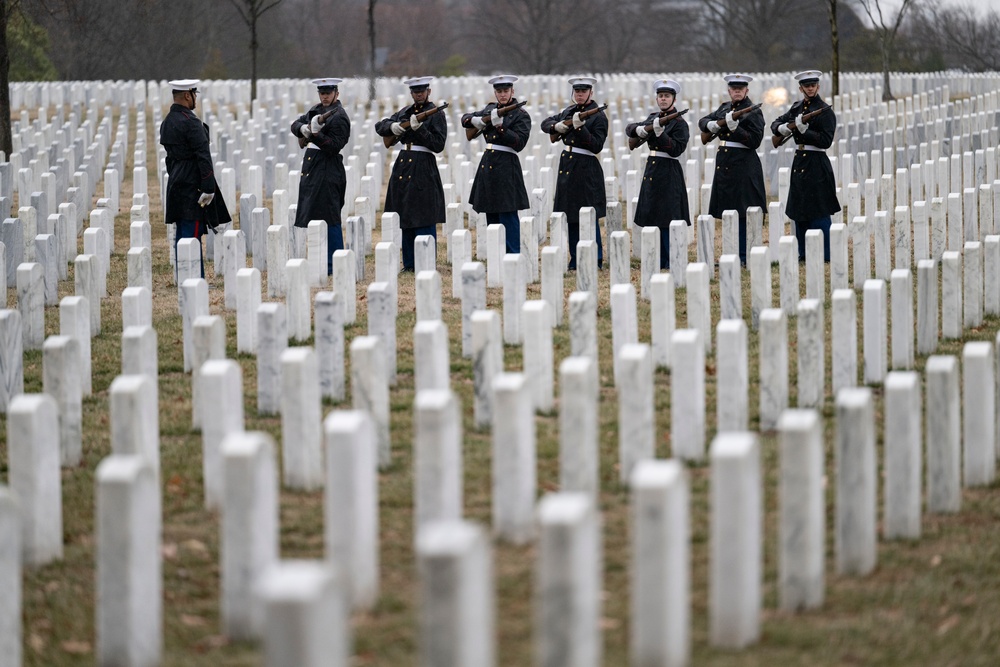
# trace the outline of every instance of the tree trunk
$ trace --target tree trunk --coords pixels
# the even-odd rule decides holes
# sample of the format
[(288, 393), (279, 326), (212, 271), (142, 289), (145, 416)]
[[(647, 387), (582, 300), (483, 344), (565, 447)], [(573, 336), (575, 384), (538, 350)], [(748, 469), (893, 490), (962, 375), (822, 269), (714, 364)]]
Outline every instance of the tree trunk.
[(831, 95), (839, 95), (839, 73), (840, 69), (839, 56), (839, 37), (837, 17), (837, 10), (838, 0), (829, 0), (829, 16), (831, 31), (831, 45), (832, 51), (831, 74), (832, 84)]
[[(251, 14), (251, 40), (250, 44), (251, 54), (251, 102), (257, 99), (257, 51), (258, 47), (257, 32), (257, 14)], [(251, 12), (255, 11), (251, 8)]]
[(10, 112), (9, 77), (10, 61), (7, 40), (7, 28), (9, 19), (8, 4), (7, 0), (0, 0), (0, 151), (4, 152), (8, 159), (12, 152), (12, 134)]
[(376, 40), (374, 11), (377, 0), (369, 0), (368, 5), (368, 22), (369, 58), (369, 74), (368, 91), (369, 95), (368, 104), (370, 108), (375, 104), (376, 91)]
[(882, 101), (889, 101), (894, 99), (891, 91), (889, 70), (890, 72), (890, 41), (887, 35), (882, 38), (882, 57), (883, 79), (883, 88)]

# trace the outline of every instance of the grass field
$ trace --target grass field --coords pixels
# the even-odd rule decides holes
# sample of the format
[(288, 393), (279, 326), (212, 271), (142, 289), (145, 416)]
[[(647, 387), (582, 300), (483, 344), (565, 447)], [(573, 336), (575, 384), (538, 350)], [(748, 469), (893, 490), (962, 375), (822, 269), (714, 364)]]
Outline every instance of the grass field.
[[(865, 579), (833, 575), (833, 413), (828, 371), (824, 416), (827, 478), (827, 590), (822, 610), (792, 615), (777, 611), (777, 442), (772, 433), (762, 435), (765, 514), (764, 624), (760, 643), (742, 652), (722, 652), (707, 647), (708, 467), (691, 466), (693, 663), (697, 665), (996, 665), (1000, 659), (1000, 494), (998, 486), (964, 491), (962, 512), (951, 516), (924, 516), (922, 540), (879, 543), (879, 567)], [(159, 339), (163, 528), (165, 665), (235, 666), (260, 664), (260, 650), (254, 645), (229, 642), (221, 633), (219, 613), (219, 517), (203, 508), (200, 434), (191, 428), (191, 377), (182, 369), (182, 338), (155, 174), (156, 128), (147, 123), (154, 280), (154, 323)], [(108, 387), (120, 370), (121, 292), (126, 285), (125, 249), (129, 242), (127, 207), (132, 195), (130, 160), (122, 192), (123, 213), (116, 218), (117, 249), (108, 279), (109, 298), (102, 302), (103, 333), (93, 340), (93, 395), (84, 400), (84, 458), (78, 467), (63, 470), (65, 557), (59, 562), (24, 572), (24, 664), (52, 666), (94, 663), (94, 469), (109, 450)], [(416, 663), (418, 591), (413, 549), (412, 486), (413, 327), (415, 323), (413, 274), (399, 275), (398, 383), (391, 393), (393, 465), (380, 474), (381, 595), (374, 611), (353, 617), (356, 665), (405, 665)], [(628, 492), (617, 480), (617, 400), (612, 379), (608, 270), (601, 273), (599, 309), (601, 496), (604, 530), (603, 627), (606, 665), (628, 664), (629, 559)], [(472, 428), (472, 363), (460, 357), (460, 303), (450, 297), (450, 267), (439, 259), (443, 290), (443, 311), (451, 336), (452, 387), (461, 401), (464, 422), (465, 516), (486, 526), (490, 517), (490, 433)], [(534, 547), (495, 546), (498, 665), (532, 665), (532, 610)], [(322, 493), (281, 492), (281, 553), (284, 558), (321, 558), (323, 550)], [(246, 429), (268, 431), (280, 442), (280, 420), (256, 414), (256, 359), (235, 353), (235, 313), (223, 311), (221, 280), (209, 272), (211, 312), (226, 317), (229, 355), (243, 366)], [(554, 413), (536, 416), (539, 494), (558, 490), (558, 415)], [(670, 375), (656, 372), (657, 457), (670, 456)], [(750, 332), (750, 428), (757, 425), (757, 336)], [(715, 358), (708, 354), (706, 374), (708, 438), (715, 434)], [(41, 352), (25, 354), (25, 391), (41, 391)], [(363, 284), (358, 286), (358, 322), (346, 331), (348, 340), (366, 332)], [(982, 328), (966, 332), (967, 340), (993, 340), (999, 321), (990, 317)], [(554, 331), (555, 364), (570, 353), (566, 326)], [(789, 325), (791, 404), (795, 405), (795, 321)], [(649, 342), (649, 304), (639, 301), (639, 340)], [(7, 482), (5, 419), (0, 415), (0, 481)], [(521, 369), (520, 348), (505, 347), (505, 369)], [(686, 323), (684, 289), (677, 291), (677, 327)], [(58, 310), (47, 308), (46, 334), (58, 333)], [(881, 465), (881, 391), (874, 389)], [(489, 289), (488, 307), (501, 310), (502, 290)], [(940, 345), (940, 354), (960, 354), (961, 340)], [(749, 321), (749, 273), (744, 273), (743, 303)], [(713, 284), (713, 322), (718, 318), (718, 288)], [(60, 297), (73, 293), (73, 279), (60, 285)], [(575, 274), (566, 275), (566, 293), (575, 289)], [(528, 286), (528, 298), (540, 298), (538, 284)], [(350, 404), (324, 404), (324, 413)], [(638, 264), (633, 265), (633, 283), (638, 281)], [(773, 277), (777, 304), (777, 267)]]

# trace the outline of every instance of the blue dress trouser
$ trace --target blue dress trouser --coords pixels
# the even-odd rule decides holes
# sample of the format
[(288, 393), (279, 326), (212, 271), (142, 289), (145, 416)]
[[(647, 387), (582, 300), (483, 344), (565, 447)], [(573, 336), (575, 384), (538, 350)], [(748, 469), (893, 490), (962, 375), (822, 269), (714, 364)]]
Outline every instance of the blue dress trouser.
[(804, 261), (806, 257), (806, 232), (815, 229), (822, 231), (823, 236), (824, 262), (830, 262), (830, 229), (832, 221), (830, 216), (826, 216), (809, 221), (795, 221), (795, 227), (798, 249), (798, 256), (800, 261)]
[[(175, 223), (174, 254), (175, 260), (177, 256), (177, 246), (180, 239), (185, 238), (194, 238), (198, 240), (200, 271), (201, 277), (204, 278), (204, 266), (202, 246), (199, 235), (201, 222), (196, 220), (182, 220)], [(176, 261), (175, 263), (175, 283), (178, 277)]]
[(336, 250), (344, 249), (342, 228), (340, 224), (335, 225), (328, 225), (328, 275), (332, 275), (333, 271), (332, 261), (333, 255)]
[(520, 254), (520, 227), (519, 218), (517, 212), (486, 213), (487, 224), (501, 224), (505, 229), (505, 233), (506, 253), (516, 254)]
[(427, 235), (434, 237), (436, 242), (436, 225), (430, 225), (428, 226), (402, 229), (402, 247), (401, 251), (402, 255), (403, 270), (414, 271), (414, 248), (416, 236)]
[[(568, 269), (572, 270), (576, 270), (576, 259), (577, 245), (580, 239), (579, 224), (568, 223), (567, 227), (569, 248), (570, 260)], [(603, 251), (600, 224), (599, 219), (595, 219), (595, 234), (598, 252), (598, 267), (603, 268)]]

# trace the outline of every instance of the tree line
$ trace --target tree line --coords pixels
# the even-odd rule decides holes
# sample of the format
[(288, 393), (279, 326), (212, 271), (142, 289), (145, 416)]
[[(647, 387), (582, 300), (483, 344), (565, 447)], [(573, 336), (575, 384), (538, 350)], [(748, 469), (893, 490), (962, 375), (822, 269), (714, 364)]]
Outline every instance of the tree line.
[[(1000, 16), (973, 6), (944, 8), (927, 0), (913, 0), (890, 49), (883, 49), (882, 35), (863, 5), (879, 5), (879, 0), (578, 0), (422, 0), (195, 0), (0, 0), (9, 7), (8, 41), (26, 46), (11, 49), (11, 79), (29, 79), (250, 78), (252, 70), (248, 10), (268, 8), (256, 27), (258, 77), (365, 76), (372, 68), (367, 19), (371, 9), (375, 31), (376, 73), (383, 76), (485, 74), (501, 71), (540, 73), (646, 71), (793, 70), (814, 66), (828, 71), (832, 58), (830, 9), (834, 6), (841, 70), (933, 70), (945, 68), (984, 70), (1000, 68)], [(889, 23), (894, 19), (899, 3), (891, 3)]]

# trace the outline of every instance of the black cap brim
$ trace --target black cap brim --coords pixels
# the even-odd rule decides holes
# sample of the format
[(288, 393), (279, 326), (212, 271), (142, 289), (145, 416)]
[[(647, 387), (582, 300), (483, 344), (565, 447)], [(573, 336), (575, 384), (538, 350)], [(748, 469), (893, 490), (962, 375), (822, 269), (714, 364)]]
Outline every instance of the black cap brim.
[(410, 93), (416, 93), (423, 92), (429, 89), (429, 85), (424, 84), (426, 85), (410, 86)]
[(804, 86), (807, 85), (811, 85), (820, 83), (818, 78), (811, 78), (809, 79), (804, 79), (799, 81), (799, 84)]

